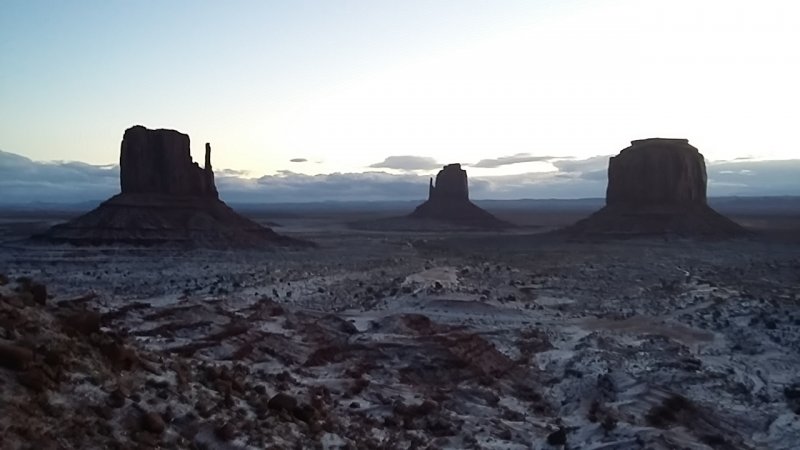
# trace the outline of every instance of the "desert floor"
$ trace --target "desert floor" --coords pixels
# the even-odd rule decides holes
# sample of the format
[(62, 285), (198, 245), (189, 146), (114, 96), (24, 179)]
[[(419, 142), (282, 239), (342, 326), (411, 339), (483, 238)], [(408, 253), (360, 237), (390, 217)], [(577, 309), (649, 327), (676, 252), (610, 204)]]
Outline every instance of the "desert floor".
[[(95, 248), (31, 245), (17, 239), (62, 217), (54, 214), (8, 214), (0, 224), (0, 270), (10, 281), (0, 288), (0, 345), (29, 348), (33, 354), (20, 367), (0, 366), (0, 448), (153, 448), (537, 448), (603, 449), (740, 448), (794, 449), (800, 438), (800, 216), (743, 216), (736, 219), (760, 231), (755, 236), (729, 242), (653, 239), (604, 242), (568, 241), (537, 233), (571, 221), (581, 214), (516, 211), (506, 217), (527, 226), (507, 232), (386, 232), (351, 230), (346, 222), (371, 215), (347, 213), (255, 218), (280, 224), (276, 231), (318, 242), (319, 249), (262, 251)], [(45, 284), (49, 295), (44, 305), (29, 301), (19, 276)]]

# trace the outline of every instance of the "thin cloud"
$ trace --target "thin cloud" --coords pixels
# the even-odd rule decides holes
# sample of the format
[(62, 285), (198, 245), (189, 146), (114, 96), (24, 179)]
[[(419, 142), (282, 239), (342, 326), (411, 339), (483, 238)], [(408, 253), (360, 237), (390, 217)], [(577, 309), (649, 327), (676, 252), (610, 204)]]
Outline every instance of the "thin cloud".
[(373, 168), (391, 169), (405, 171), (431, 170), (441, 167), (441, 164), (437, 162), (434, 158), (429, 157), (406, 155), (400, 155), (396, 156), (389, 156), (384, 161), (367, 166)]
[(225, 169), (215, 169), (214, 172), (216, 177), (224, 176), (228, 176), (243, 177), (248, 176), (250, 172), (247, 170)]
[(723, 190), (729, 195), (753, 195), (754, 190), (759, 195), (800, 195), (800, 159), (792, 160), (767, 160), (763, 161), (749, 160), (742, 160), (708, 163), (707, 168), (710, 194)]
[(552, 161), (552, 163), (559, 171), (566, 172), (577, 172), (584, 173), (588, 172), (605, 171), (608, 166), (610, 156), (604, 155), (599, 156), (595, 156), (584, 159), (563, 159)]
[(50, 202), (78, 202), (88, 200), (100, 200), (119, 192), (119, 170), (117, 165), (92, 165), (80, 162), (37, 162), (16, 154), (0, 151), (0, 202), (5, 203)]
[(583, 172), (579, 172), (579, 177), (586, 180), (590, 180), (607, 181), (607, 170), (595, 170)]
[(471, 165), (471, 167), (486, 168), (494, 168), (516, 164), (534, 162), (548, 162), (554, 159), (556, 157), (548, 156), (535, 156), (528, 153), (519, 153), (514, 155), (480, 160), (479, 162)]
[[(409, 171), (398, 173), (379, 171), (306, 175), (287, 170), (258, 178), (247, 178), (246, 171), (216, 170), (216, 183), (221, 196), (226, 202), (259, 203), (345, 201), (423, 200), (428, 194), (428, 177)], [(119, 192), (119, 166), (99, 166), (76, 162), (39, 162), (0, 150), (0, 204), (25, 204), (33, 202), (72, 203), (103, 200)], [(472, 199), (490, 199), (597, 198), (605, 196), (608, 156), (552, 161), (558, 170), (501, 176), (469, 177), (470, 191)], [(709, 195), (716, 196), (800, 195), (800, 160), (770, 161), (741, 161), (708, 162)]]

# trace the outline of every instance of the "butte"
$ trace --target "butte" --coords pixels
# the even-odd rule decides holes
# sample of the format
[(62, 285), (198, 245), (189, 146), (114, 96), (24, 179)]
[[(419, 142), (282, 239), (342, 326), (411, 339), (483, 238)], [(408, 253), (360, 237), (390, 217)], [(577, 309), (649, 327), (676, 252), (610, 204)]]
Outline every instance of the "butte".
[(95, 209), (68, 222), (54, 226), (44, 233), (33, 237), (37, 241), (86, 245), (126, 244), (140, 246), (167, 244), (195, 247), (216, 248), (311, 245), (307, 242), (279, 235), (272, 230), (238, 214), (219, 199), (211, 163), (210, 145), (206, 143), (204, 168), (191, 160), (189, 136), (174, 130), (162, 129), (151, 130), (141, 126), (135, 126), (126, 130), (122, 139), (120, 155), (120, 178), (121, 192), (102, 203)]
[(740, 236), (747, 233), (744, 228), (712, 209), (707, 202), (707, 174), (703, 155), (685, 139), (653, 138), (633, 141), (616, 156), (610, 158), (608, 169), (608, 181), (605, 207), (562, 231), (575, 236), (618, 237), (631, 237), (652, 235), (720, 238)]
[(412, 219), (425, 219), (439, 221), (470, 228), (499, 229), (511, 227), (510, 223), (501, 220), (476, 205), (469, 200), (468, 178), (465, 170), (461, 168), (460, 163), (445, 165), (436, 175), (435, 184), (433, 179), (430, 180), (428, 200), (421, 204), (408, 217)]

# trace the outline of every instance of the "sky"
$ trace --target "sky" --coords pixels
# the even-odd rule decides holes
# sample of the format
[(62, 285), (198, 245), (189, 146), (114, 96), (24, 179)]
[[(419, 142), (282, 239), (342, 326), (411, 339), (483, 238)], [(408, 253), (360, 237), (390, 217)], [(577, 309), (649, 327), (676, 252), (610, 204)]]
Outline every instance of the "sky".
[[(517, 195), (537, 197), (580, 195), (581, 184), (553, 191), (553, 182), (594, 176), (597, 185), (584, 191), (603, 196), (602, 170), (608, 158), (637, 138), (685, 137), (705, 155), (711, 171), (710, 192), (793, 192), (800, 184), (763, 170), (790, 174), (799, 149), (793, 133), (800, 118), (800, 3), (789, 1), (656, 0), (350, 1), (74, 1), (4, 0), (0, 17), (0, 165), (0, 170), (20, 178), (12, 169), (26, 160), (35, 167), (56, 167), (98, 182), (115, 169), (123, 130), (133, 125), (176, 129), (191, 136), (194, 159), (202, 160), (203, 142), (212, 143), (214, 166), (231, 187), (274, 185), (276, 193), (290, 185), (293, 199), (306, 186), (330, 189), (330, 180), (361, 179), (399, 189), (398, 179), (412, 184), (431, 175), (444, 163), (465, 163), (475, 192), (490, 197)], [(35, 195), (34, 184), (53, 181), (28, 178), (8, 181), (0, 189)], [(732, 163), (752, 188), (755, 179), (768, 183), (754, 191), (721, 171)], [(600, 168), (570, 172), (563, 167), (596, 161)]]

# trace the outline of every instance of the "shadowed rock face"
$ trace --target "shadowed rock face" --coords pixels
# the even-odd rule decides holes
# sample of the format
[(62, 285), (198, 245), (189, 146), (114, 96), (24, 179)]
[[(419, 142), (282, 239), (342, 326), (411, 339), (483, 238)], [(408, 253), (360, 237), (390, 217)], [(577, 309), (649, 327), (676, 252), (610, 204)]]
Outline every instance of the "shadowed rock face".
[(125, 131), (121, 146), (120, 159), (120, 175), (121, 193), (128, 194), (157, 193), (161, 194), (218, 197), (210, 164), (210, 144), (206, 144), (206, 168), (200, 168), (198, 164), (193, 162), (190, 153), (190, 140), (188, 135), (172, 130), (161, 129), (151, 130), (141, 126), (135, 126)]
[(743, 228), (710, 208), (707, 203), (707, 175), (703, 155), (685, 139), (670, 139), (653, 138), (634, 141), (609, 161), (606, 206), (591, 216), (566, 229), (568, 233), (582, 235), (615, 236), (658, 235), (671, 234), (680, 235), (733, 236), (745, 233)]
[(686, 139), (656, 139), (634, 140), (631, 146), (623, 150), (609, 161), (606, 203), (610, 206), (642, 207), (656, 204), (682, 206), (706, 204), (706, 190), (707, 180), (704, 158), (695, 147), (691, 146)]
[(467, 172), (461, 168), (460, 164), (455, 163), (446, 166), (437, 174), (435, 186), (432, 178), (429, 187), (429, 201), (469, 201), (468, 188)]
[(38, 240), (84, 245), (130, 244), (139, 245), (173, 244), (196, 247), (247, 247), (267, 244), (310, 245), (304, 242), (281, 236), (270, 229), (238, 214), (218, 198), (210, 157), (210, 144), (205, 145), (205, 167), (201, 168), (192, 161), (189, 146), (189, 136), (173, 130), (149, 130), (139, 125), (125, 130), (120, 153), (120, 177), (121, 193), (104, 202), (97, 208), (66, 223), (55, 226), (42, 235), (33, 237)]
[(469, 227), (486, 228), (503, 228), (511, 226), (510, 224), (498, 219), (469, 200), (467, 172), (461, 168), (460, 164), (448, 164), (436, 175), (436, 184), (431, 180), (429, 187), (429, 197), (427, 201), (419, 206), (415, 210), (409, 217), (417, 219), (429, 219), (448, 222)]

